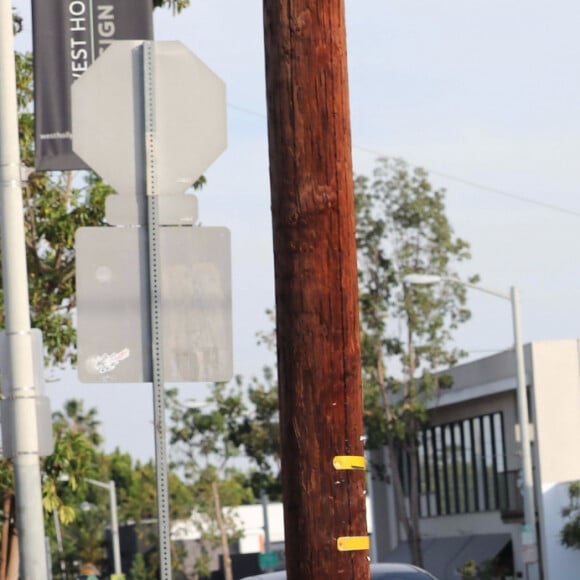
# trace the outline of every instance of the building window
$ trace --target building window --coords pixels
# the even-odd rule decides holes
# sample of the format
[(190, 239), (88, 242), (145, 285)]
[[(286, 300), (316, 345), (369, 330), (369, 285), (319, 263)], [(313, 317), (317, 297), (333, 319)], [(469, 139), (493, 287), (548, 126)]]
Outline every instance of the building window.
[[(447, 424), (424, 428), (419, 435), (418, 448), (420, 504), (421, 517), (428, 517), (473, 512), (496, 511), (504, 504), (506, 468), (502, 413), (498, 412)], [(408, 477), (404, 477), (404, 482), (408, 494)], [(408, 460), (401, 463), (408, 465)]]

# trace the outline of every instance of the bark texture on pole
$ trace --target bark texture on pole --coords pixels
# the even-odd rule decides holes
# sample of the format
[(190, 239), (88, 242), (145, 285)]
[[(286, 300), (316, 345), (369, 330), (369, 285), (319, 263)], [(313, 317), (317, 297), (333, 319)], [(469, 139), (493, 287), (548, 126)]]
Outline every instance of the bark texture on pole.
[(333, 468), (334, 455), (363, 455), (362, 400), (354, 205), (346, 53), (346, 36), (343, 0), (263, 0), (270, 167), (275, 262), (278, 362), (282, 445), (282, 471), (285, 517), (285, 551), (289, 580), (351, 579), (368, 579), (368, 550), (337, 551), (337, 538), (347, 536), (366, 536), (364, 471), (338, 471)]

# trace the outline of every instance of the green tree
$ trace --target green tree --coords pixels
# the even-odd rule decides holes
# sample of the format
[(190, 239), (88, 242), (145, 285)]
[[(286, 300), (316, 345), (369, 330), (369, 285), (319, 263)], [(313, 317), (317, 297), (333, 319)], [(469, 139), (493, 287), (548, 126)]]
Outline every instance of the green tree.
[[(73, 313), (76, 306), (74, 280), (74, 238), (76, 230), (82, 226), (99, 225), (103, 223), (105, 198), (113, 191), (92, 173), (84, 173), (84, 179), (73, 179), (72, 172), (36, 172), (29, 168), (28, 178), (24, 186), (23, 195), (30, 302), (31, 326), (42, 330), (48, 364), (61, 364), (69, 360), (74, 361), (74, 348), (75, 336), (73, 320)], [(28, 168), (34, 167), (34, 120), (32, 110), (32, 55), (16, 53), (17, 90), (21, 163)], [(0, 313), (0, 324), (4, 324), (3, 304)]]
[[(252, 377), (245, 387), (250, 404), (242, 421), (236, 430), (232, 432), (231, 438), (235, 445), (243, 449), (245, 456), (253, 463), (253, 468), (249, 475), (251, 485), (255, 496), (261, 496), (264, 492), (271, 500), (281, 500), (282, 491), (280, 474), (281, 464), (281, 450), (279, 420), (278, 385), (275, 367), (265, 365), (262, 369), (261, 377)], [(272, 325), (268, 330), (257, 332), (257, 344), (265, 346), (270, 352), (275, 352), (276, 348), (275, 321), (275, 311), (267, 308), (266, 313)]]
[[(53, 425), (54, 441), (54, 451), (52, 455), (43, 458), (42, 465), (43, 476), (42, 485), (43, 504), (46, 516), (45, 527), (52, 542), (56, 544), (54, 517), (64, 526), (71, 524), (77, 516), (80, 503), (78, 496), (80, 484), (84, 478), (93, 476), (97, 450), (92, 440), (83, 431), (71, 429), (70, 425), (62, 421), (55, 421)], [(4, 458), (0, 463), (0, 493), (2, 497), (2, 514), (4, 521), (2, 532), (2, 543), (0, 569), (0, 578), (11, 578), (15, 572), (11, 572), (14, 566), (18, 567), (17, 525), (14, 512), (14, 478), (11, 461)], [(66, 483), (62, 481), (63, 477), (67, 479)]]
[[(99, 505), (99, 501), (94, 502), (85, 479), (99, 477), (98, 468), (99, 446), (102, 440), (98, 430), (99, 423), (96, 409), (85, 410), (82, 402), (78, 400), (65, 401), (64, 410), (53, 413), (53, 430), (55, 442), (55, 450), (53, 454), (44, 458), (42, 463), (43, 479), (43, 501), (46, 515), (45, 528), (50, 539), (53, 553), (58, 553), (57, 561), (53, 562), (54, 573), (62, 573), (64, 569), (74, 578), (75, 564), (79, 559), (101, 565), (105, 560), (103, 520), (107, 522), (107, 505)], [(82, 508), (91, 506), (90, 510)]]
[(568, 548), (580, 550), (580, 481), (576, 481), (569, 484), (568, 492), (570, 502), (568, 506), (562, 510), (562, 514), (567, 520), (560, 533), (560, 538), (561, 544)]
[(234, 428), (230, 435), (231, 440), (235, 446), (243, 449), (244, 455), (253, 463), (253, 468), (249, 474), (249, 481), (255, 496), (259, 497), (264, 493), (272, 500), (281, 500), (280, 464), (281, 458), (279, 423), (278, 392), (274, 369), (266, 365), (262, 370), (262, 378), (253, 377), (245, 386), (249, 403), (248, 408), (241, 421)]
[[(88, 423), (98, 426), (99, 422), (95, 409), (84, 412), (82, 402), (74, 400), (65, 402), (65, 411), (53, 414), (57, 419), (54, 423), (56, 446), (55, 453), (44, 460), (43, 469), (45, 473), (43, 495), (47, 513), (46, 528), (51, 541), (53, 553), (59, 553), (58, 561), (54, 561), (54, 574), (61, 574), (64, 567), (72, 575), (79, 561), (90, 562), (105, 570), (108, 563), (105, 542), (105, 531), (110, 524), (109, 496), (106, 491), (87, 482), (88, 477), (104, 483), (113, 480), (116, 484), (119, 526), (128, 523), (133, 525), (138, 538), (146, 546), (154, 547), (157, 541), (156, 530), (146, 522), (157, 517), (156, 474), (154, 462), (135, 462), (129, 454), (117, 450), (108, 454), (101, 451), (93, 442), (102, 440), (97, 430), (78, 429), (78, 421), (64, 421), (60, 418), (71, 408), (80, 410), (80, 415), (92, 418)], [(188, 517), (191, 511), (193, 492), (173, 471), (169, 476), (169, 493), (172, 519)], [(157, 577), (158, 564), (155, 549), (144, 555), (151, 580)], [(62, 550), (58, 545), (53, 517), (55, 512), (59, 518)], [(181, 566), (179, 556), (176, 552), (173, 564), (176, 570)]]
[(143, 554), (138, 553), (135, 558), (128, 576), (128, 580), (149, 580), (149, 577), (145, 560)]
[(190, 0), (153, 0), (153, 8), (162, 7), (167, 7), (173, 10), (174, 14), (179, 13), (190, 5)]
[(178, 402), (178, 390), (168, 390), (167, 398), (170, 415), (170, 440), (174, 464), (193, 486), (195, 497), (192, 519), (199, 530), (202, 538), (202, 556), (196, 564), (197, 573), (207, 573), (208, 558), (219, 546), (222, 552), (226, 580), (233, 580), (229, 544), (240, 536), (236, 523), (223, 507), (253, 502), (253, 495), (244, 477), (240, 477), (240, 472), (230, 465), (239, 452), (230, 435), (236, 431), (245, 411), (242, 394), (240, 378), (236, 378), (231, 384), (215, 383), (211, 388), (211, 393), (204, 404), (188, 407)]
[[(157, 544), (157, 528), (149, 523), (157, 518), (156, 468), (154, 461), (142, 462), (135, 462), (130, 454), (117, 450), (109, 454), (100, 454), (97, 459), (99, 474), (97, 478), (102, 481), (112, 480), (116, 483), (119, 525), (132, 525), (137, 538), (147, 551), (143, 556), (151, 579), (157, 579), (159, 567), (158, 554), (155, 548)], [(170, 519), (175, 520), (190, 517), (194, 494), (192, 488), (184, 483), (175, 472), (170, 472), (168, 476)], [(91, 488), (89, 498), (90, 502), (101, 505), (105, 502), (108, 510), (108, 498), (104, 497), (102, 490)], [(182, 556), (173, 546), (172, 567), (176, 573), (182, 565)], [(103, 516), (105, 520), (103, 526), (108, 525), (110, 516), (108, 511)]]
[(76, 399), (72, 399), (65, 402), (63, 411), (57, 411), (53, 413), (53, 421), (58, 427), (67, 428), (73, 433), (83, 433), (96, 448), (102, 443), (102, 438), (98, 430), (100, 422), (97, 418), (97, 408), (92, 408), (87, 411), (84, 410), (84, 403), (80, 400)]
[[(425, 273), (454, 278), (456, 264), (470, 257), (468, 243), (455, 236), (445, 213), (445, 190), (433, 188), (425, 171), (419, 168), (412, 169), (403, 160), (379, 159), (371, 179), (360, 175), (355, 181), (359, 267), (363, 368), (365, 395), (365, 418), (369, 447), (374, 448), (386, 444), (389, 455), (389, 470), (392, 475), (398, 515), (411, 549), (412, 559), (418, 565), (422, 564), (421, 540), (419, 522), (419, 489), (417, 433), (427, 419), (427, 403), (439, 389), (448, 386), (448, 378), (434, 372), (455, 364), (463, 352), (449, 346), (454, 330), (470, 317), (465, 305), (465, 286), (452, 282), (433, 287), (411, 287), (402, 283), (404, 276), (413, 273)], [(409, 502), (405, 501), (402, 477), (399, 468), (400, 455), (409, 456)]]

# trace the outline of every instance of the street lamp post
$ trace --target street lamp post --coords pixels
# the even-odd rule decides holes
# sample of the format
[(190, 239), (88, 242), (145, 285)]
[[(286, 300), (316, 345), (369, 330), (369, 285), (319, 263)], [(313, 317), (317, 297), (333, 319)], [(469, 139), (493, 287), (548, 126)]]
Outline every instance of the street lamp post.
[(121, 557), (120, 548), (119, 531), (117, 513), (117, 503), (115, 482), (111, 480), (107, 483), (87, 478), (83, 479), (88, 483), (101, 488), (108, 490), (110, 502), (110, 517), (114, 567), (114, 571), (115, 575), (122, 575)]
[[(524, 525), (522, 529), (522, 544), (525, 549), (537, 554), (536, 525), (536, 511), (530, 442), (527, 389), (525, 374), (523, 345), (521, 335), (521, 327), (518, 289), (512, 286), (508, 294), (466, 282), (456, 278), (443, 276), (422, 274), (409, 274), (402, 279), (404, 283), (416, 285), (430, 285), (445, 281), (458, 283), (462, 285), (500, 298), (509, 301), (511, 305), (514, 339), (514, 347), (516, 362), (517, 388), (517, 402), (518, 420), (520, 435), (522, 472), (522, 490), (524, 509)], [(530, 578), (536, 575), (530, 574)]]
[[(4, 316), (3, 322), (7, 343), (8, 366), (2, 373), (2, 389), (7, 407), (10, 428), (7, 432), (13, 440), (13, 461), (16, 513), (18, 527), (21, 577), (40, 579), (48, 576), (42, 500), (39, 439), (37, 418), (38, 386), (35, 382), (34, 361), (31, 331), (22, 190), (21, 186), (16, 77), (14, 53), (12, 1), (0, 0), (0, 250), (2, 254), (2, 277)], [(3, 412), (3, 422), (7, 418)]]

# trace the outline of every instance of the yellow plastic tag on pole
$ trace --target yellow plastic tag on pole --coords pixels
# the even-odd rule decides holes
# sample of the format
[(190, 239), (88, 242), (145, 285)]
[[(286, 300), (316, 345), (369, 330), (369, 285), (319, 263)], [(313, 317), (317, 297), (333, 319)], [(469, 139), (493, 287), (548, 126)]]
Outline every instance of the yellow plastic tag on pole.
[(335, 456), (333, 459), (333, 465), (336, 470), (364, 470), (366, 467), (366, 461), (364, 456), (346, 455), (341, 456)]
[(369, 550), (370, 544), (369, 536), (352, 536), (348, 537), (339, 537), (337, 540), (337, 547), (338, 551), (346, 551), (365, 550)]

